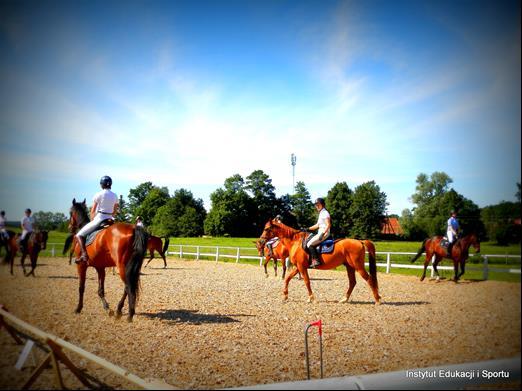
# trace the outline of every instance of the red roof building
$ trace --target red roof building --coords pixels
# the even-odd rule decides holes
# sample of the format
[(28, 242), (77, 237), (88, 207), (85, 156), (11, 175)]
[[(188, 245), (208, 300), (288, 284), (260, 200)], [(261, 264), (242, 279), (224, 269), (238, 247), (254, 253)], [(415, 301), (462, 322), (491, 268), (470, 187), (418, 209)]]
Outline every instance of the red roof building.
[(404, 232), (401, 226), (400, 227), (399, 219), (395, 217), (385, 217), (383, 220), (381, 227), (381, 234), (388, 235), (402, 235)]

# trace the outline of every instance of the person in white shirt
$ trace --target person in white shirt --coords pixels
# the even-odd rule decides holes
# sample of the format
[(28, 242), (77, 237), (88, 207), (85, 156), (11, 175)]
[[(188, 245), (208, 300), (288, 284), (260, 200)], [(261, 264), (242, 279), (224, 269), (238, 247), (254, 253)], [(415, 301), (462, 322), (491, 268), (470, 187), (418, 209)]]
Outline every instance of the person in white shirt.
[(134, 224), (138, 227), (142, 227), (143, 228), (144, 226), (141, 216), (137, 216), (136, 220), (136, 224)]
[(25, 211), (25, 216), (21, 221), (21, 225), (22, 233), (20, 239), (20, 245), (23, 253), (24, 252), (25, 252), (26, 245), (28, 240), (30, 236), (33, 231), (34, 220), (32, 216), (31, 218), (31, 213), (32, 213), (31, 209), (27, 208)]
[(6, 230), (6, 224), (5, 211), (1, 210), (3, 211), (0, 211), (0, 239), (8, 239), (8, 234)]
[(309, 252), (311, 256), (311, 262), (310, 267), (314, 268), (320, 265), (319, 254), (317, 253), (316, 246), (318, 245), (330, 235), (331, 221), (330, 215), (325, 206), (325, 202), (323, 198), (317, 198), (315, 205), (316, 209), (319, 213), (318, 220), (316, 224), (308, 228), (310, 231), (318, 230), (317, 234), (311, 238), (307, 245)]
[(456, 219), (457, 214), (455, 210), (451, 210), (450, 215), (451, 213), (451, 215), (447, 222), (447, 238), (449, 243), (448, 248), (448, 254), (451, 255), (454, 242), (458, 239), (458, 233), (460, 228), (459, 225), (457, 218)]
[(80, 245), (81, 251), (81, 256), (76, 262), (76, 263), (89, 261), (85, 245), (85, 240), (88, 234), (96, 230), (103, 221), (114, 218), (117, 213), (118, 207), (118, 198), (116, 194), (111, 191), (112, 179), (108, 176), (104, 176), (100, 179), (100, 183), (102, 190), (94, 195), (93, 200), (93, 204), (90, 212), (91, 216), (91, 221), (81, 228), (76, 235), (75, 235)]

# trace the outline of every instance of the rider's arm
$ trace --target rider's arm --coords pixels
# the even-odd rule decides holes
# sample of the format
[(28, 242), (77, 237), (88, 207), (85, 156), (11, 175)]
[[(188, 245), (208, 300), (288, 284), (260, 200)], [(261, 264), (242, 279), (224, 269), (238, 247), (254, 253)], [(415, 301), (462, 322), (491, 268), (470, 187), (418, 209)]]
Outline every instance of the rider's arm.
[(331, 224), (331, 220), (329, 216), (327, 219), (326, 217), (326, 228), (325, 232), (330, 232)]
[(308, 230), (313, 231), (318, 229), (319, 228), (318, 224), (316, 224), (308, 228)]
[(93, 220), (96, 214), (98, 204), (96, 203), (98, 202), (94, 202), (92, 207), (90, 213), (91, 220)]

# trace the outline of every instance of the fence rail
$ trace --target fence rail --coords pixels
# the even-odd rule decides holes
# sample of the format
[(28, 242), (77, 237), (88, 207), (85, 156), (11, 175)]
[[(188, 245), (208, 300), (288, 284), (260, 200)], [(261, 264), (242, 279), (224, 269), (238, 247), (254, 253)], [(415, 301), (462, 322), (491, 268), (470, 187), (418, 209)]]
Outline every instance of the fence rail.
[[(174, 255), (182, 258), (187, 256), (194, 257), (197, 261), (204, 257), (213, 258), (216, 262), (220, 259), (234, 259), (237, 263), (243, 260), (259, 260), (260, 266), (264, 259), (258, 255), (246, 254), (244, 252), (249, 252), (253, 253), (258, 251), (250, 247), (210, 246), (200, 245), (170, 244), (167, 253), (169, 255)], [(509, 259), (521, 259), (521, 255), (491, 254), (481, 254), (482, 263), (482, 267), (471, 266), (467, 265), (466, 269), (472, 271), (482, 271), (483, 279), (487, 281), (490, 272), (517, 274), (521, 274), (521, 268), (507, 268), (489, 267), (489, 261), (494, 258)], [(423, 269), (423, 265), (416, 265), (401, 263), (392, 263), (392, 256), (411, 256), (417, 254), (412, 252), (376, 252), (377, 255), (386, 255), (386, 262), (377, 262), (377, 266), (385, 268), (386, 273), (390, 273), (392, 268), (413, 269)], [(49, 248), (48, 252), (53, 258), (57, 254), (56, 250), (58, 246), (64, 246), (60, 243), (48, 243)], [(439, 265), (438, 270), (453, 270), (453, 266), (443, 266)], [(433, 278), (434, 272), (431, 263), (428, 267)]]

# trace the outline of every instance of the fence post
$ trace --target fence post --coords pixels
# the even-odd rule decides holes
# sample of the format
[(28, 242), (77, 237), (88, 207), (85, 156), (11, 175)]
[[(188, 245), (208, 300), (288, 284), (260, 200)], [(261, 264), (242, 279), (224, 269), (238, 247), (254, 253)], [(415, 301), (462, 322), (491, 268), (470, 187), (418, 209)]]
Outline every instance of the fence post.
[(435, 259), (435, 255), (433, 255), (431, 259), (431, 264), (430, 268), (431, 268), (430, 272), (431, 278), (434, 278), (434, 270), (433, 263)]
[(183, 246), (184, 245), (180, 244), (180, 258), (183, 258)]
[(489, 274), (488, 267), (488, 258), (487, 256), (483, 256), (484, 261), (483, 268), (483, 279), (486, 280), (488, 279), (488, 272)]
[(219, 246), (216, 246), (216, 257), (215, 261), (218, 262), (219, 254)]
[(236, 261), (237, 264), (239, 262), (240, 258), (240, 248), (238, 246), (237, 250)]
[(200, 256), (200, 246), (196, 246), (196, 260), (199, 260)]
[(54, 257), (55, 257), (55, 245), (53, 244), (51, 251), (51, 256)]
[(387, 255), (387, 259), (386, 272), (387, 274), (390, 273), (391, 263), (391, 255), (388, 251)]

